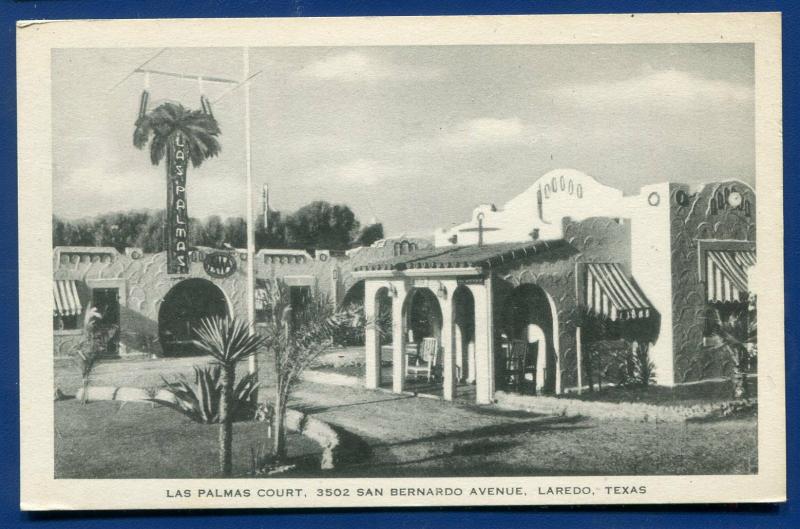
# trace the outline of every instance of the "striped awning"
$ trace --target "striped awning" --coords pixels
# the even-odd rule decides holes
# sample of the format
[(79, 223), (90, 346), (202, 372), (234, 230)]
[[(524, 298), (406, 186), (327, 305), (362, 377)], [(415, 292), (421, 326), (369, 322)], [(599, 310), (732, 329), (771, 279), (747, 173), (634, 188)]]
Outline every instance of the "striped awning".
[(585, 304), (587, 308), (595, 313), (615, 321), (620, 320), (648, 318), (651, 314), (652, 308), (642, 292), (624, 272), (618, 263), (588, 263), (587, 267), (585, 295)]
[(748, 292), (748, 269), (756, 264), (756, 255), (754, 251), (709, 250), (706, 254), (706, 278), (707, 300), (711, 302), (737, 302), (745, 300)]
[(54, 280), (53, 290), (54, 304), (54, 315), (63, 317), (79, 315), (82, 311), (81, 304), (75, 280)]

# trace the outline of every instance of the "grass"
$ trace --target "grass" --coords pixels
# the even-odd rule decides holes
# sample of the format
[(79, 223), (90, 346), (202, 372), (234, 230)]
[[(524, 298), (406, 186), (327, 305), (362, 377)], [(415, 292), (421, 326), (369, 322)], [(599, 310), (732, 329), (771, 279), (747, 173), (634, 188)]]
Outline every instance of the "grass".
[(363, 379), (365, 375), (365, 366), (361, 364), (349, 364), (340, 366), (322, 365), (313, 367), (313, 370), (323, 372), (334, 373)]
[[(291, 435), (288, 444), (290, 456), (300, 463), (297, 471), (280, 476), (453, 476), (710, 474), (755, 473), (757, 469), (757, 421), (753, 416), (698, 423), (643, 423), (582, 418), (552, 417), (351, 388), (302, 382), (290, 404), (336, 427), (346, 442), (341, 466), (322, 474), (318, 467), (319, 447), (303, 436)], [(56, 402), (56, 476), (60, 478), (179, 478), (216, 476), (217, 467), (217, 425), (198, 425), (169, 409), (140, 403), (94, 402), (84, 406), (73, 400)], [(120, 361), (101, 364), (96, 376), (96, 385), (149, 387), (180, 373), (191, 374), (191, 365), (204, 362), (203, 357), (165, 361)], [(249, 470), (250, 450), (265, 441), (266, 427), (262, 423), (238, 422), (234, 429), (234, 475), (244, 476)], [(691, 403), (695, 399), (727, 399), (725, 386), (686, 385), (666, 391), (656, 386), (643, 393), (651, 403)], [(74, 367), (57, 367), (56, 382), (70, 395), (81, 383)], [(616, 402), (631, 401), (639, 393), (611, 387), (590, 397)], [(264, 385), (262, 397), (272, 397), (268, 361), (262, 358)]]
[(745, 474), (757, 472), (757, 448), (756, 421), (752, 419), (710, 423), (660, 424), (617, 421), (601, 421), (578, 418), (537, 418), (523, 421), (456, 432), (443, 436), (433, 436), (375, 446), (369, 462), (336, 468), (336, 474), (342, 476), (537, 476), (578, 475), (666, 475)]
[[(144, 403), (94, 402), (84, 405), (74, 400), (55, 402), (55, 478), (97, 478), (193, 478), (214, 477), (218, 475), (218, 425), (197, 424), (171, 409)], [(244, 476), (250, 472), (251, 451), (268, 442), (266, 424), (253, 422), (239, 422), (234, 424), (234, 475)], [(318, 467), (321, 450), (316, 443), (300, 435), (290, 434), (287, 443), (290, 458), (299, 468)]]
[[(652, 385), (647, 387), (605, 387), (598, 391), (589, 392), (585, 391), (579, 395), (573, 392), (560, 395), (558, 397), (588, 401), (620, 403), (637, 403), (667, 406), (689, 406), (716, 403), (732, 400), (733, 391), (731, 382), (727, 380), (715, 380), (670, 387)], [(757, 382), (754, 378), (748, 381), (748, 386), (753, 396), (757, 395)]]

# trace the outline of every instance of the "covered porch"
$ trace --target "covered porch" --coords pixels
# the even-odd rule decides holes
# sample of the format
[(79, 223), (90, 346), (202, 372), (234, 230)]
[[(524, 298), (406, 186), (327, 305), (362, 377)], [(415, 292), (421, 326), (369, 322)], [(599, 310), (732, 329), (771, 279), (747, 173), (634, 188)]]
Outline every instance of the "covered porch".
[[(510, 355), (513, 337), (495, 328), (497, 320), (510, 316), (509, 307), (495, 307), (493, 268), (513, 260), (545, 253), (551, 245), (542, 241), (438, 248), (420, 251), (360, 267), (354, 272), (364, 283), (364, 307), (367, 320), (365, 343), (366, 386), (375, 389), (383, 387), (397, 393), (409, 392), (437, 396), (447, 400), (467, 398), (481, 404), (492, 402), (497, 383), (503, 384), (504, 359)], [(547, 353), (542, 339), (542, 364), (549, 357), (554, 380), (558, 341), (552, 339), (554, 314), (548, 305), (546, 319)], [(527, 333), (530, 325), (518, 317), (520, 329), (513, 330)], [(543, 369), (538, 382), (539, 387), (545, 385)]]

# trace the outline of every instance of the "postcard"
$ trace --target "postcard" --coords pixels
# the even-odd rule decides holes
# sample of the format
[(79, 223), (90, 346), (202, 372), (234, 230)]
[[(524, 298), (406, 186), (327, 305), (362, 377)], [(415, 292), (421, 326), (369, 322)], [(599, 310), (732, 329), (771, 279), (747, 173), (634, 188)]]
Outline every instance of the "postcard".
[(781, 24), (779, 13), (260, 19), (23, 21), (17, 25), (20, 300), (21, 504), (22, 510), (467, 506), (775, 502), (786, 500), (785, 457)]

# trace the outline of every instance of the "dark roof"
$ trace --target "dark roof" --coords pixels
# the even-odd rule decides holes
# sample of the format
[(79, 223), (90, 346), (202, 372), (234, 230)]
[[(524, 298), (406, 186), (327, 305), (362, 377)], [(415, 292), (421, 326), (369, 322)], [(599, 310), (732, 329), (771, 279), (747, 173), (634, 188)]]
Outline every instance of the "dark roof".
[(561, 248), (568, 244), (563, 240), (553, 240), (551, 241), (540, 241), (507, 243), (461, 246), (454, 246), (425, 249), (383, 260), (378, 260), (355, 267), (355, 271), (366, 271), (420, 269), (458, 268), (489, 268), (512, 260), (539, 255), (545, 256), (557, 248)]

